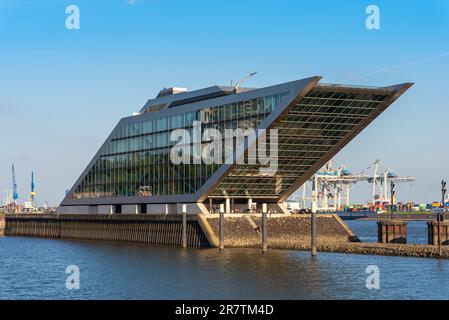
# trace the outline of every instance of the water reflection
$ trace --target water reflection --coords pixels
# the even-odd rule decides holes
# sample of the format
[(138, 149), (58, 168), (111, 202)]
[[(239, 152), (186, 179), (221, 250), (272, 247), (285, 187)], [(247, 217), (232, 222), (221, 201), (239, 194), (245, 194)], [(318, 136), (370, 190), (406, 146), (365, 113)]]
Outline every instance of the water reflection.
[[(257, 249), (226, 249), (222, 252), (216, 249), (187, 249), (100, 242), (67, 241), (26, 238), (5, 237), (0, 239), (0, 299), (38, 298), (43, 299), (327, 299), (363, 299), (416, 298), (429, 299), (436, 298), (449, 299), (449, 287), (445, 284), (449, 276), (449, 261), (445, 260), (322, 253), (318, 253), (317, 259), (312, 259), (309, 252), (270, 250), (264, 255)], [(65, 289), (65, 269), (70, 263), (79, 266), (81, 273), (81, 289), (72, 291)], [(381, 290), (368, 290), (365, 286), (366, 275), (365, 268), (371, 264), (378, 265), (381, 273)]]

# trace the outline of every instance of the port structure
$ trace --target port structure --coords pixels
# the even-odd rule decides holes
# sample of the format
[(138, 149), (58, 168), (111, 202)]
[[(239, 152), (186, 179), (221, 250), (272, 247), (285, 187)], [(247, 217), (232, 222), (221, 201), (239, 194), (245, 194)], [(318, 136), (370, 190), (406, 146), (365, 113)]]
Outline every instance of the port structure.
[(6, 197), (2, 202), (2, 206), (7, 212), (14, 213), (19, 213), (20, 209), (19, 206), (19, 198), (16, 180), (15, 169), (14, 164), (12, 164), (11, 171), (11, 179), (12, 187), (11, 189), (6, 191)]
[[(315, 198), (318, 211), (330, 212), (343, 210), (342, 199), (345, 201), (344, 207), (348, 208), (350, 205), (350, 188), (360, 182), (367, 182), (372, 184), (372, 202), (366, 205), (373, 209), (380, 208), (385, 208), (389, 206), (391, 202), (388, 187), (392, 183), (401, 183), (414, 182), (416, 178), (412, 177), (399, 176), (389, 167), (384, 166), (379, 159), (374, 162), (366, 169), (359, 173), (353, 173), (348, 167), (334, 159), (332, 159), (318, 171), (296, 192), (290, 197), (290, 202), (300, 203), (299, 208), (304, 209), (309, 209), (307, 202), (313, 203)], [(371, 175), (366, 172), (373, 169), (373, 173)], [(313, 190), (317, 190), (316, 196)]]
[[(0, 209), (2, 209), (8, 213), (23, 213), (21, 212), (33, 213), (38, 211), (38, 208), (36, 204), (35, 199), (36, 194), (35, 187), (34, 172), (31, 172), (30, 197), (30, 198), (21, 205), (19, 201), (18, 189), (16, 179), (15, 168), (12, 164), (11, 171), (11, 176), (12, 188), (5, 191), (6, 195), (4, 199), (0, 202)], [(48, 205), (45, 206), (48, 207)]]
[(368, 180), (369, 183), (372, 183), (372, 207), (383, 203), (384, 204), (392, 205), (391, 201), (395, 202), (396, 197), (392, 198), (389, 196), (388, 185), (399, 183), (406, 183), (415, 181), (415, 177), (405, 177), (399, 176), (389, 167), (384, 166), (379, 158), (372, 165), (367, 168), (367, 170), (371, 169), (374, 165), (374, 173)]
[(35, 189), (34, 173), (32, 170), (31, 175), (30, 193), (30, 197), (29, 200), (24, 202), (22, 210), (23, 212), (27, 212), (31, 213), (39, 211), (35, 201), (36, 192)]
[[(369, 176), (364, 173), (353, 173), (348, 167), (334, 159), (332, 159), (326, 163), (326, 165), (314, 174), (293, 196), (291, 200), (296, 201), (300, 201), (300, 209), (307, 209), (307, 199), (314, 203), (313, 198), (315, 195), (316, 199), (317, 211), (336, 211), (341, 210), (343, 199), (345, 202), (345, 206), (349, 208), (350, 202), (350, 188), (357, 183), (361, 181), (368, 181)], [(311, 197), (307, 196), (309, 189), (311, 192)], [(317, 190), (316, 195), (313, 190)]]

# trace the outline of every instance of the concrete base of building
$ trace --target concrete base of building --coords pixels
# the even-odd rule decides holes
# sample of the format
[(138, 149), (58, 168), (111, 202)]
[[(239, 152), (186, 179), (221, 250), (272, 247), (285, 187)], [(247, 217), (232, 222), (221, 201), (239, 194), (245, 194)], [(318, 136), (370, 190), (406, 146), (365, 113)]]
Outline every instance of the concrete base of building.
[(58, 207), (56, 212), (60, 214), (89, 214), (90, 209), (89, 206), (64, 206), (62, 207)]
[[(231, 203), (226, 210), (226, 204), (224, 207), (227, 213), (238, 213), (236, 214), (245, 213), (262, 213), (262, 206), (263, 202), (257, 202), (254, 199), (250, 204), (246, 203)], [(278, 214), (290, 214), (284, 203), (267, 203), (267, 209), (269, 213)], [(219, 207), (220, 203), (225, 204), (225, 201), (214, 200), (211, 210), (210, 206), (206, 202), (205, 208), (207, 207), (208, 213), (219, 213)]]
[(187, 214), (205, 214), (209, 213), (203, 203), (187, 203), (183, 204), (172, 203), (168, 204), (133, 204), (111, 205), (98, 205), (76, 206), (59, 206), (56, 213), (63, 214), (183, 214), (183, 208), (185, 208)]

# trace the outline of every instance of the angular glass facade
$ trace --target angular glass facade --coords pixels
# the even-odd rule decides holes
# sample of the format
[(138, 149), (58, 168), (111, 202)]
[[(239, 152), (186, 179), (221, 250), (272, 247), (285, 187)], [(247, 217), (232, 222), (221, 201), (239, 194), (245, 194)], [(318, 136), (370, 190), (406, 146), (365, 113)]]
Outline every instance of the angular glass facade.
[(264, 176), (259, 173), (260, 165), (239, 164), (228, 174), (213, 192), (212, 196), (219, 198), (225, 193), (232, 198), (278, 198), (296, 181), (306, 174), (316, 162), (323, 158), (331, 149), (374, 111), (383, 101), (389, 97), (388, 93), (378, 94), (362, 92), (354, 93), (346, 93), (345, 89), (322, 86), (318, 86), (310, 92), (281, 119), (273, 128), (278, 130), (278, 170), (274, 177)]
[[(211, 210), (214, 205), (225, 202), (244, 206), (248, 201), (278, 203), (286, 199), (412, 85), (408, 83), (385, 87), (361, 87), (333, 84), (319, 84), (321, 77), (312, 77), (263, 88), (256, 89), (215, 86), (198, 90), (160, 96), (147, 102), (138, 115), (122, 119), (61, 203), (67, 212), (79, 212), (83, 206), (86, 212), (111, 212), (110, 207), (123, 205), (126, 212), (136, 213), (138, 207), (151, 206), (150, 211), (163, 212), (170, 204), (187, 203), (198, 209), (203, 203)], [(189, 163), (176, 164), (171, 157), (175, 145), (179, 146), (182, 140), (190, 148), (190, 155), (210, 150), (211, 141), (216, 142), (215, 138), (204, 141), (194, 141), (193, 132), (204, 134), (207, 129), (217, 129), (221, 135), (221, 163), (208, 162), (203, 158), (195, 164), (191, 156)], [(226, 144), (226, 129), (245, 131), (249, 129), (266, 129), (266, 142), (248, 145), (248, 139), (239, 151), (239, 161), (243, 150), (243, 161), (229, 163), (229, 148), (222, 145)], [(277, 151), (274, 175), (265, 175), (261, 169), (271, 165), (272, 129), (277, 131)], [(186, 141), (178, 136), (175, 142), (170, 139), (175, 129), (184, 129), (192, 140)], [(261, 153), (269, 157), (270, 164), (261, 161)], [(233, 139), (233, 152), (236, 157), (236, 139)], [(194, 126), (201, 122), (201, 129)]]
[(201, 121), (203, 130), (207, 128), (214, 128), (222, 132), (226, 129), (233, 129), (240, 128), (244, 130), (258, 127), (261, 121), (285, 99), (287, 92), (228, 104), (207, 107), (196, 111), (182, 112), (182, 106), (178, 107), (180, 112), (174, 115), (138, 121), (122, 125), (116, 128), (112, 134), (110, 142), (105, 145), (98, 159), (70, 197), (74, 199), (112, 197), (148, 196), (194, 194), (210, 177), (219, 168), (220, 164), (173, 164), (170, 158), (170, 150), (177, 141), (170, 141), (170, 133), (176, 129), (187, 129), (192, 135), (193, 121)]

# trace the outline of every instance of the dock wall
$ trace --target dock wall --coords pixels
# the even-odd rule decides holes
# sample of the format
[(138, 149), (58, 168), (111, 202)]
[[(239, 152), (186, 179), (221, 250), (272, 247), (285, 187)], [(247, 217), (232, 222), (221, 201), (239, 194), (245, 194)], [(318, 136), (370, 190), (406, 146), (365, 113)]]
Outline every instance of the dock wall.
[[(24, 236), (66, 239), (111, 241), (144, 243), (157, 245), (182, 246), (182, 215), (162, 215), (158, 214), (144, 215), (128, 215), (124, 214), (104, 215), (80, 215), (62, 214), (44, 215), (21, 214), (19, 215), (6, 215), (5, 236)], [(198, 248), (212, 247), (198, 222), (198, 217), (194, 215), (187, 215), (187, 246)]]
[[(174, 214), (55, 214), (47, 215), (37, 214), (21, 214), (17, 215), (6, 215), (5, 236), (22, 236), (64, 239), (112, 241), (144, 243), (158, 245), (177, 246), (182, 246), (182, 214)], [(268, 246), (274, 248), (285, 248), (295, 245), (306, 246), (310, 244), (310, 215), (274, 214), (268, 217), (267, 224)], [(225, 219), (225, 247), (259, 247), (261, 243), (261, 235), (262, 223), (260, 214), (226, 214)], [(217, 214), (187, 214), (187, 243), (188, 247), (202, 248), (219, 247), (219, 219)], [(334, 215), (321, 213), (318, 217), (318, 239), (321, 244), (329, 244), (355, 241), (359, 241), (356, 237), (341, 219)]]
[(4, 214), (0, 214), (0, 236), (4, 235), (5, 221), (5, 216)]

